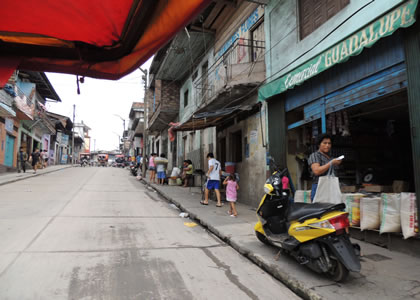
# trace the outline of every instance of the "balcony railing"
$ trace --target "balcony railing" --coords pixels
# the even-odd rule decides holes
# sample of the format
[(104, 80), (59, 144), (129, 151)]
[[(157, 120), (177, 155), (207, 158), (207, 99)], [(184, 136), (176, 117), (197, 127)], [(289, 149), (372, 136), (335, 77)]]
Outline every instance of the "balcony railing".
[(203, 74), (202, 77), (197, 79), (193, 82), (194, 86), (194, 95), (199, 103), (205, 103), (213, 98), (222, 89), (228, 86), (243, 83), (247, 83), (257, 81), (254, 76), (250, 76), (260, 70), (254, 66), (264, 63), (265, 41), (250, 40), (241, 38), (235, 41), (220, 57), (216, 58), (215, 62), (208, 70), (207, 74)]

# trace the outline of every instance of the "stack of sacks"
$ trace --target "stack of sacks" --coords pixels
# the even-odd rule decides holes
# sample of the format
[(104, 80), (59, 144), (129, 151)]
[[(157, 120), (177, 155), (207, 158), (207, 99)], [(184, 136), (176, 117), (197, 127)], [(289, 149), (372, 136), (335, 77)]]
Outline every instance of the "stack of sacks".
[(401, 204), (401, 194), (389, 193), (382, 193), (381, 197), (382, 199), (381, 220), (380, 233), (401, 232), (401, 220), (400, 216)]
[(346, 204), (346, 210), (349, 214), (349, 221), (351, 226), (359, 227), (360, 225), (360, 201), (364, 196), (364, 194), (356, 193), (348, 193), (342, 195), (342, 202)]
[(297, 203), (311, 203), (311, 190), (297, 190), (295, 193), (294, 202)]
[(360, 203), (360, 213), (361, 219), (360, 224), (361, 230), (374, 230), (379, 229), (380, 225), (380, 215), (381, 201), (381, 197), (362, 197)]
[(415, 193), (401, 193), (401, 205), (400, 212), (402, 232), (405, 239), (416, 236), (418, 233), (418, 218), (417, 214), (416, 195)]

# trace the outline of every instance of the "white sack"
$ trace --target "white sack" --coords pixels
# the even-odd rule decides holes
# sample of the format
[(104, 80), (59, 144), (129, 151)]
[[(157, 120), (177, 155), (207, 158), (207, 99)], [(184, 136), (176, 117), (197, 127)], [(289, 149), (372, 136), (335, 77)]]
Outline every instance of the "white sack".
[(340, 189), (338, 177), (327, 175), (319, 177), (318, 185), (314, 199), (314, 203), (321, 203), (319, 202), (328, 203), (334, 203), (336, 204), (341, 203), (342, 194)]
[(395, 232), (401, 232), (400, 206), (401, 206), (401, 194), (383, 193), (381, 194), (382, 201), (381, 220), (380, 233)]
[(417, 215), (416, 194), (414, 193), (401, 193), (401, 208), (400, 212), (402, 232), (405, 240), (406, 239), (417, 235), (418, 231), (418, 219)]
[(379, 229), (380, 225), (380, 215), (381, 201), (381, 197), (362, 197), (360, 203), (360, 211), (361, 219), (360, 224), (361, 230), (374, 230)]
[(297, 203), (311, 203), (311, 190), (297, 190), (295, 193), (294, 202)]
[(345, 211), (349, 213), (348, 217), (349, 219), (350, 225), (353, 226), (359, 227), (360, 225), (360, 204), (361, 200), (364, 196), (364, 194), (356, 193), (347, 193), (342, 195), (342, 202), (345, 203), (346, 207)]

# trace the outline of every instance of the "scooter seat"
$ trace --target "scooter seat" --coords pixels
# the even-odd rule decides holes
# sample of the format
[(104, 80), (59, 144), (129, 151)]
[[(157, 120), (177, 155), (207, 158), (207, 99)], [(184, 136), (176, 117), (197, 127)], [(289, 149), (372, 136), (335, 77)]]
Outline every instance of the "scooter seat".
[(345, 204), (341, 203), (342, 204), (322, 203), (294, 203), (290, 205), (287, 216), (287, 221), (299, 220), (297, 221), (302, 222), (311, 218), (320, 218), (324, 214), (331, 211), (336, 210), (341, 210), (345, 208)]

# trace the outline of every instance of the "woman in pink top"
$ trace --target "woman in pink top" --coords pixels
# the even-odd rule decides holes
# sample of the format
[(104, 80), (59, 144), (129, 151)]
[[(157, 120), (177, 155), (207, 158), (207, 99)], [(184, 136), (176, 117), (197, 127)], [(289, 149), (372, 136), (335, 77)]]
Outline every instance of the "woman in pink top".
[(237, 198), (237, 191), (239, 188), (239, 186), (235, 179), (235, 176), (231, 174), (224, 180), (223, 184), (226, 185), (226, 199), (230, 204), (230, 210), (229, 208), (228, 214), (232, 217), (237, 217), (237, 212), (235, 202), (236, 204)]
[(156, 182), (155, 176), (156, 178), (156, 165), (154, 160), (157, 155), (156, 153), (152, 153), (149, 162), (149, 166), (148, 168), (150, 172), (150, 182), (152, 183), (156, 183), (155, 180)]

